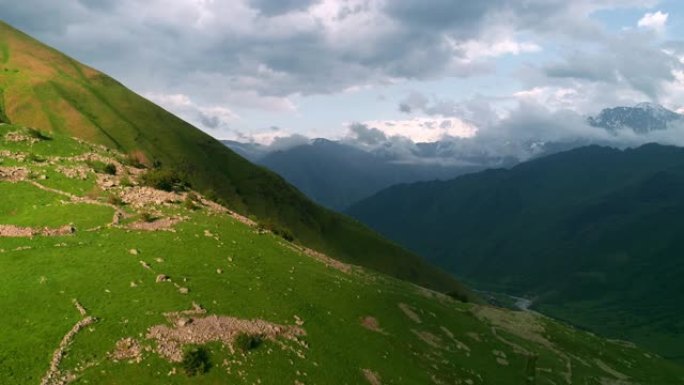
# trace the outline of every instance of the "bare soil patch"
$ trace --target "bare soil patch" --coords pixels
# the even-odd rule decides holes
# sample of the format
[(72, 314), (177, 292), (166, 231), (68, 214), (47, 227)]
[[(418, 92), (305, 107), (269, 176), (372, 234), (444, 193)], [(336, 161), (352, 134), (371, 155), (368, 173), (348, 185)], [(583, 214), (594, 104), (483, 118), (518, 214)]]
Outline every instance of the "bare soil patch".
[(149, 329), (146, 338), (157, 341), (156, 351), (159, 355), (172, 362), (180, 362), (182, 359), (183, 345), (201, 345), (213, 342), (221, 342), (232, 351), (235, 338), (242, 333), (259, 336), (265, 340), (276, 341), (280, 338), (296, 342), (299, 346), (306, 347), (304, 343), (298, 338), (306, 335), (305, 330), (297, 326), (282, 325), (268, 322), (260, 319), (248, 320), (239, 319), (234, 317), (213, 315), (205, 316), (195, 315), (199, 313), (203, 313), (203, 309), (199, 308), (188, 312), (172, 313), (166, 314), (168, 321), (174, 326), (160, 325), (154, 326)]
[(380, 326), (378, 320), (374, 317), (370, 316), (366, 316), (361, 319), (361, 325), (365, 328), (369, 330), (383, 334), (386, 334), (382, 328)]

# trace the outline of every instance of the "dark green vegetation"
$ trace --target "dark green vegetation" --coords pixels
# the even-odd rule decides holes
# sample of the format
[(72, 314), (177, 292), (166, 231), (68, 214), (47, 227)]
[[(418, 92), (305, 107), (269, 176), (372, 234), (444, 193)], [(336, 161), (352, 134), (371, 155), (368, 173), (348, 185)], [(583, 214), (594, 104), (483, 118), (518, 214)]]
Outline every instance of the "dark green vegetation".
[(244, 352), (248, 352), (255, 349), (261, 345), (262, 341), (261, 337), (259, 335), (255, 335), (244, 333), (240, 333), (235, 339), (235, 344), (238, 348)]
[(184, 351), (182, 361), (183, 370), (187, 375), (192, 376), (204, 374), (209, 371), (211, 365), (208, 351), (204, 348), (200, 347), (189, 347)]
[(532, 161), (507, 170), (493, 170), (462, 177), (446, 182), (423, 183), (390, 188), (355, 206), (349, 212), (387, 236), (426, 256), (479, 288), (532, 298), (535, 308), (551, 315), (610, 336), (631, 340), (679, 361), (684, 360), (684, 279), (684, 149), (657, 145), (647, 145), (624, 151), (599, 147), (586, 147)]
[[(3, 59), (0, 65), (0, 119), (47, 132), (63, 133), (113, 148), (129, 155), (127, 164), (138, 166), (147, 165), (175, 172), (196, 189), (225, 203), (240, 213), (275, 223), (303, 244), (343, 260), (362, 265), (439, 290), (462, 290), (452, 277), (427, 264), (419, 257), (384, 239), (357, 222), (317, 206), (278, 176), (245, 160), (209, 136), (159, 107), (132, 92), (111, 78), (77, 62), (0, 22), (0, 45)], [(155, 180), (164, 184), (168, 179)]]
[[(55, 132), (52, 140), (35, 140), (21, 127), (0, 124), (0, 326), (0, 385), (111, 384), (370, 384), (673, 384), (684, 383), (684, 369), (642, 350), (617, 341), (608, 341), (533, 313), (509, 311), (460, 301), (372, 271), (344, 264), (295, 245), (261, 229), (256, 224), (190, 192), (167, 192), (140, 185), (142, 171), (122, 164), (126, 156), (102, 147), (81, 143)], [(117, 175), (95, 172), (93, 160), (117, 166)], [(107, 204), (110, 196), (118, 197), (119, 206)], [(184, 202), (189, 196), (196, 206), (188, 210)], [(155, 219), (148, 223), (143, 213), (151, 213)], [(43, 159), (35, 163), (28, 154)]]

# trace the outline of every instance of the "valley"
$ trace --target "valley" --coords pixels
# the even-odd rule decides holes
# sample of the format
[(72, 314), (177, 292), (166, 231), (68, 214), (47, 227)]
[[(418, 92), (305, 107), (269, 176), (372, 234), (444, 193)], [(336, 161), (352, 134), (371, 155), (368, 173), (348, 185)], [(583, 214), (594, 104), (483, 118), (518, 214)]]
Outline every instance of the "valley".
[(681, 148), (652, 144), (633, 149), (621, 150), (597, 146), (581, 148), (524, 163), (510, 169), (492, 170), (462, 177), (446, 182), (432, 182), (392, 187), (351, 208), (349, 212), (375, 229), (452, 272), (476, 289), (534, 298), (534, 309), (604, 335), (633, 341), (673, 359), (681, 358), (681, 258), (680, 225), (684, 154)]
[[(594, 383), (643, 380), (684, 381), (684, 372), (678, 367), (630, 345), (607, 341), (533, 313), (514, 312), (476, 304), (462, 303), (442, 294), (327, 257), (259, 228), (256, 223), (190, 190), (164, 191), (142, 184), (153, 170), (127, 166), (125, 154), (57, 134), (47, 137), (22, 127), (3, 124), (0, 128), (2, 147), (0, 174), (2, 229), (0, 238), (2, 275), (0, 307), (11, 310), (0, 315), (5, 331), (0, 340), (0, 382), (4, 384), (114, 384), (136, 377), (136, 383), (208, 384), (230, 382), (275, 384), (340, 383), (398, 384), (403, 383)], [(183, 353), (190, 346), (201, 347), (209, 357), (208, 373), (188, 376), (182, 367)], [(259, 339), (242, 349), (238, 343), (246, 335)]]
[(0, 385), (159, 385), (684, 385), (684, 221), (684, 59), (682, 6), (665, 1), (490, 2), (391, 0), (82, 1), (0, 1), (0, 306)]

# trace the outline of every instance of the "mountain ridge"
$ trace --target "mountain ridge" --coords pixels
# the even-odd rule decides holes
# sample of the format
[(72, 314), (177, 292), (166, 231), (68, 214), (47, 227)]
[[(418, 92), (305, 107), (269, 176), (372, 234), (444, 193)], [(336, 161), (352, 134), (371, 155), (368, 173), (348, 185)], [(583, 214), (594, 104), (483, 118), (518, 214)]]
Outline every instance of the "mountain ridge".
[(254, 166), (210, 136), (165, 110), (131, 91), (114, 79), (68, 57), (0, 21), (0, 50), (3, 54), (0, 82), (4, 97), (4, 113), (10, 122), (47, 131), (65, 133), (119, 150), (150, 166), (155, 165), (177, 170), (198, 190), (222, 201), (241, 214), (253, 216), (266, 225), (291, 234), (304, 244), (345, 261), (368, 266), (426, 286), (444, 291), (465, 291), (450, 275), (431, 267), (419, 257), (384, 239), (356, 221), (317, 206), (278, 176), (262, 167)]
[(441, 164), (432, 159), (418, 158), (407, 161), (386, 156), (362, 149), (350, 144), (321, 138), (317, 138), (306, 143), (282, 149), (271, 150), (264, 146), (236, 142), (224, 141), (230, 148), (247, 156), (253, 161), (279, 174), (309, 197), (318, 203), (336, 210), (342, 210), (354, 203), (394, 184), (436, 179), (448, 179), (467, 173), (481, 170), (486, 167), (475, 162), (471, 164)]
[(684, 212), (680, 197), (684, 192), (684, 148), (649, 144), (637, 148), (622, 150), (598, 146), (580, 148), (523, 163), (510, 169), (491, 170), (459, 177), (450, 181), (420, 183), (391, 187), (350, 208), (347, 212), (389, 237), (420, 253), (478, 289), (501, 292), (536, 299), (533, 308), (577, 325), (609, 335), (635, 341), (673, 358), (682, 359), (683, 353), (678, 342), (683, 334), (678, 323), (681, 312), (675, 304), (683, 290), (677, 274), (684, 268), (678, 234), (683, 230), (678, 220)]

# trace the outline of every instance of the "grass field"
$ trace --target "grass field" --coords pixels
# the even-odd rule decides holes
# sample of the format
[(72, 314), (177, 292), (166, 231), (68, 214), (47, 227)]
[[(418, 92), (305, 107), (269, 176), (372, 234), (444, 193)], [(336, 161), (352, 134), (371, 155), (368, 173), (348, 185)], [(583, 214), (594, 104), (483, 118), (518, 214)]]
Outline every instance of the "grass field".
[[(326, 258), (254, 226), (250, 221), (197, 196), (188, 204), (187, 192), (164, 192), (137, 185), (141, 173), (148, 172), (120, 164), (123, 155), (55, 133), (50, 140), (33, 140), (28, 129), (0, 124), (0, 233), (27, 228), (37, 232), (71, 225), (76, 231), (55, 235), (0, 236), (0, 325), (0, 384), (125, 384), (135, 379), (136, 384), (521, 384), (684, 384), (684, 369), (635, 347), (579, 331), (539, 315), (464, 303), (394, 278)], [(209, 354), (210, 368), (206, 374), (191, 376), (161, 349), (170, 345), (202, 345)], [(264, 341), (249, 352), (233, 351), (237, 333), (259, 334)], [(116, 175), (94, 173), (93, 160), (116, 165)], [(161, 328), (173, 336), (160, 339), (152, 332)], [(203, 310), (181, 316), (168, 314), (194, 308)], [(214, 326), (197, 331), (206, 321)], [(85, 327), (72, 329), (81, 321)]]

